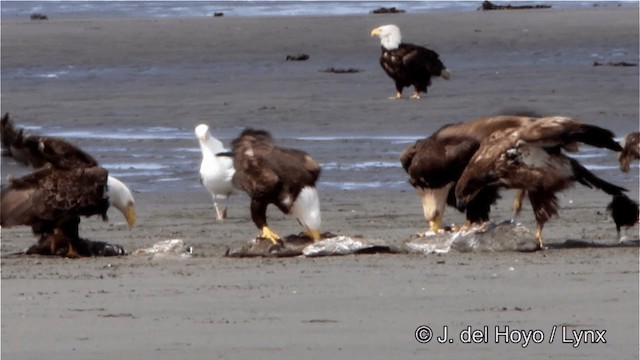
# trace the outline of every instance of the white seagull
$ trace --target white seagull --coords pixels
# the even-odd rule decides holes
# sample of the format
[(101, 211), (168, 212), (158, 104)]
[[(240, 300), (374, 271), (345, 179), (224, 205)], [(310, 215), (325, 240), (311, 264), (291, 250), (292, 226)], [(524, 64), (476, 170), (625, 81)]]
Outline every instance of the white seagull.
[[(212, 196), (217, 219), (220, 220), (226, 218), (226, 212), (227, 208), (226, 201), (233, 191), (232, 178), (235, 172), (233, 164), (233, 158), (227, 155), (220, 155), (228, 151), (223, 146), (222, 142), (212, 136), (207, 125), (201, 124), (195, 128), (195, 134), (199, 141), (202, 153), (202, 160), (200, 170), (200, 180), (202, 185), (210, 192)], [(216, 201), (219, 199), (225, 199), (225, 206), (221, 212)]]

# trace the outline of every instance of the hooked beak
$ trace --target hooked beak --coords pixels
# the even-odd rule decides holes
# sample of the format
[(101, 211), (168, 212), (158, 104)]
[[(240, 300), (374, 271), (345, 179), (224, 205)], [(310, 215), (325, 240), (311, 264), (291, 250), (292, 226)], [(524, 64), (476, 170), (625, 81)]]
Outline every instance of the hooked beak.
[(376, 28), (371, 31), (371, 37), (378, 36), (380, 35), (380, 28)]
[(126, 206), (125, 208), (124, 215), (128, 225), (129, 229), (131, 229), (134, 225), (136, 221), (136, 215), (134, 205), (131, 201)]

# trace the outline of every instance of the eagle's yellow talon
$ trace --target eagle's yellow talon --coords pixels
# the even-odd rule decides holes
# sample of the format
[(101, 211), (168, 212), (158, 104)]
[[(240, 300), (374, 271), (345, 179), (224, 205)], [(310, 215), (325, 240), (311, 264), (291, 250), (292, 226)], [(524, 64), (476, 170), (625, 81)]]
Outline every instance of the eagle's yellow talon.
[(429, 231), (436, 233), (438, 233), (441, 228), (441, 224), (442, 218), (439, 214), (435, 219), (430, 221), (430, 226)]
[(262, 229), (262, 233), (261, 233), (260, 237), (263, 238), (270, 240), (273, 244), (277, 244), (277, 243), (280, 238), (280, 236), (271, 230), (268, 226), (264, 226)]

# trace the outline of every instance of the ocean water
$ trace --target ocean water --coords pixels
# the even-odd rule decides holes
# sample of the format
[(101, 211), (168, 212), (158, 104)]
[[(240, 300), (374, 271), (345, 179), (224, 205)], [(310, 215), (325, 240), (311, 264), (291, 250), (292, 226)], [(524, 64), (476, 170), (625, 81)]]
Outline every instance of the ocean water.
[[(200, 149), (192, 129), (164, 127), (130, 127), (107, 130), (103, 128), (40, 128), (35, 126), (28, 128), (37, 133), (66, 138), (94, 156), (115, 176), (123, 178), (135, 190), (144, 192), (199, 190), (198, 171), (201, 159)], [(38, 12), (53, 18), (116, 17), (188, 17), (209, 16), (214, 12), (224, 12), (226, 16), (256, 16), (335, 15), (367, 13), (374, 8), (394, 6), (412, 13), (438, 11), (475, 11), (482, 1), (409, 1), (389, 2), (355, 1), (191, 1), (4, 1), (0, 2), (3, 19), (27, 19), (31, 13)], [(274, 134), (281, 145), (305, 150), (314, 156), (323, 169), (318, 188), (349, 190), (382, 188), (386, 189), (412, 191), (398, 158), (402, 150), (419, 138), (428, 134), (412, 135), (398, 133), (375, 136), (330, 135), (314, 136), (288, 136), (284, 134)], [(86, 77), (105, 79), (177, 73), (189, 75), (190, 70), (196, 74), (208, 69), (194, 68), (81, 68), (70, 66), (61, 69), (25, 68), (2, 68), (3, 80), (26, 79), (42, 79), (48, 81), (67, 79), (80, 81)], [(601, 149), (585, 148), (577, 157), (585, 166), (599, 174), (617, 173), (615, 155)], [(551, 4), (555, 7), (579, 7), (594, 6), (595, 2), (527, 2), (527, 4)], [(241, 129), (234, 129), (220, 138), (227, 145)], [(634, 183), (638, 168), (635, 162), (631, 175), (622, 179), (624, 183)], [(158, 153), (158, 145), (167, 150)], [(628, 5), (638, 2), (624, 2)], [(606, 6), (617, 4), (609, 2)]]
[[(381, 7), (394, 7), (412, 13), (451, 11), (476, 11), (481, 5), (483, 1), (370, 1), (356, 0), (344, 1), (310, 0), (285, 1), (277, 0), (241, 0), (219, 1), (134, 1), (130, 0), (120, 1), (10, 1), (4, 0), (0, 2), (2, 19), (28, 19), (33, 12), (47, 15), (49, 19), (76, 18), (124, 17), (145, 18), (175, 18), (211, 16), (215, 13), (222, 13), (226, 16), (329, 16), (367, 14)], [(496, 4), (531, 5), (551, 5), (555, 8), (568, 8), (602, 6), (628, 6), (637, 4), (637, 1), (624, 1), (492, 1)]]
[[(36, 133), (65, 138), (94, 156), (111, 174), (124, 180), (136, 192), (201, 191), (198, 172), (201, 160), (201, 151), (192, 129), (165, 127), (129, 127), (110, 130), (87, 127), (70, 130), (62, 128), (44, 129), (32, 126), (26, 128)], [(399, 152), (423, 136), (400, 134), (387, 134), (378, 136), (353, 136), (349, 135), (321, 136), (276, 136), (278, 143), (282, 146), (302, 149), (310, 153), (323, 169), (318, 185), (318, 189), (339, 190), (345, 191), (381, 189), (396, 191), (413, 191), (399, 161)], [(633, 162), (631, 173), (625, 174), (619, 172), (615, 156), (612, 152), (586, 146), (579, 152), (572, 155), (588, 168), (604, 178), (628, 188), (637, 182), (638, 162)], [(219, 138), (225, 144), (229, 144), (235, 134)], [(163, 152), (157, 151), (161, 145)], [(610, 174), (617, 174), (613, 179)]]

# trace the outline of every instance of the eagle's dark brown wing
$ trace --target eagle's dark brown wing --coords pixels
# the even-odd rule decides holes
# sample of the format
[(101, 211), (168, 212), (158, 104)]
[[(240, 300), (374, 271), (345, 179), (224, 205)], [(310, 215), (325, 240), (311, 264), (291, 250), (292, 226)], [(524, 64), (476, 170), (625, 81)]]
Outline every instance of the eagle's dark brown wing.
[[(408, 71), (419, 74), (427, 74), (434, 76), (440, 76), (442, 72), (446, 68), (440, 59), (439, 54), (430, 49), (412, 44), (401, 44), (400, 47), (405, 50), (402, 56), (402, 61), (403, 65)], [(427, 73), (422, 72), (427, 71)]]
[(582, 143), (597, 147), (609, 149), (615, 151), (623, 150), (619, 143), (614, 140), (614, 134), (610, 130), (594, 125), (586, 124), (571, 118), (556, 116), (554, 117), (545, 117), (521, 129), (519, 136), (520, 140), (533, 144), (538, 144), (542, 147), (551, 147), (558, 146), (570, 150), (576, 150), (577, 143)]
[(407, 170), (412, 185), (427, 188), (439, 188), (447, 184), (456, 180), (462, 172), (468, 161), (479, 146), (479, 141), (462, 135), (458, 137), (448, 137), (444, 139), (429, 138), (416, 144), (416, 149)]
[(265, 131), (247, 129), (242, 132), (240, 136), (232, 141), (232, 150), (234, 162), (235, 173), (232, 179), (234, 186), (248, 193), (251, 198), (266, 196), (274, 191), (279, 181), (278, 175), (267, 164), (272, 152), (274, 148), (273, 141), (269, 133)]
[(2, 190), (0, 216), (2, 226), (35, 225), (46, 227), (43, 223), (54, 222), (61, 218), (99, 214), (105, 218), (109, 203), (104, 197), (108, 174), (106, 170), (100, 167), (91, 167), (68, 170), (63, 170), (52, 168), (45, 168), (18, 179), (11, 180)]
[(260, 197), (271, 196), (283, 188), (302, 187), (315, 184), (320, 174), (320, 166), (306, 153), (299, 150), (275, 147), (270, 137), (264, 137), (245, 131), (239, 138), (233, 141), (234, 165), (236, 169), (233, 179), (233, 185), (245, 191), (252, 197)]
[(62, 139), (54, 137), (44, 136), (29, 133), (15, 126), (11, 121), (7, 112), (3, 117), (1, 121), (1, 130), (3, 147), (9, 149), (9, 153), (18, 161), (23, 162), (37, 169), (47, 165), (60, 169), (70, 169), (82, 167), (90, 167), (97, 166), (98, 162), (90, 155), (85, 152), (78, 147)]

